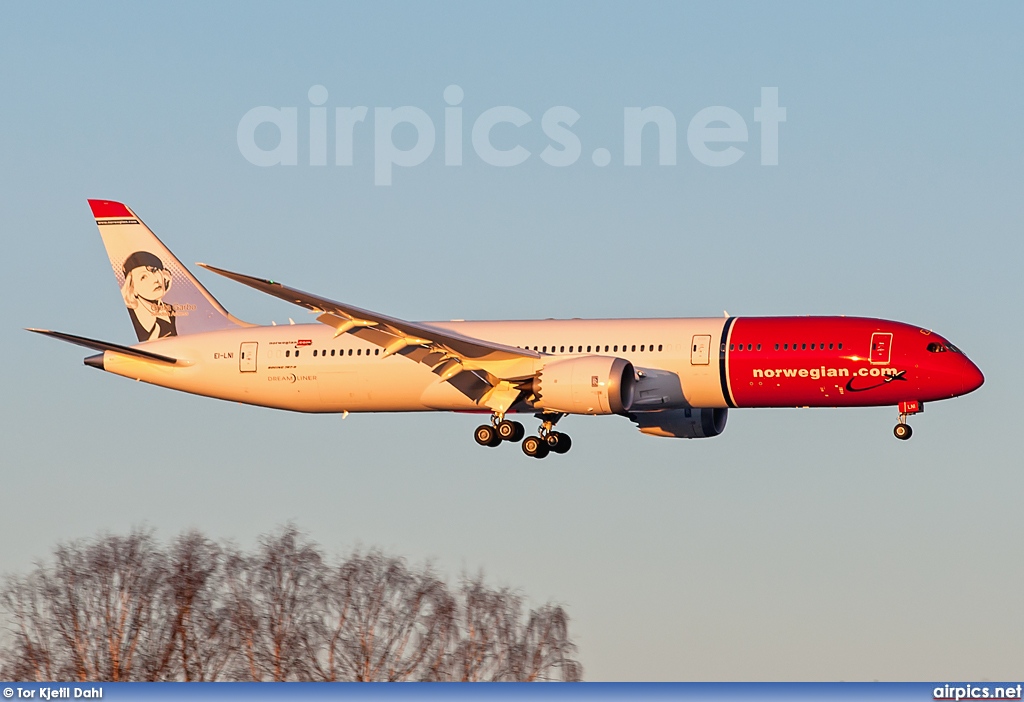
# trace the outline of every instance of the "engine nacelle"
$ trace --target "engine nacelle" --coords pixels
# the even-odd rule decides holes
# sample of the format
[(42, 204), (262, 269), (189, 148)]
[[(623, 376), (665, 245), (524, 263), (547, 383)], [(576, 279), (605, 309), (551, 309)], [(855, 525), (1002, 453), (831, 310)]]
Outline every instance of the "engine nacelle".
[(534, 406), (546, 411), (579, 414), (621, 414), (629, 410), (632, 404), (636, 379), (633, 365), (626, 359), (593, 355), (548, 362), (533, 380)]
[(673, 438), (700, 438), (713, 437), (722, 433), (726, 426), (728, 410), (724, 408), (689, 408), (635, 413), (631, 416), (641, 432), (649, 435)]

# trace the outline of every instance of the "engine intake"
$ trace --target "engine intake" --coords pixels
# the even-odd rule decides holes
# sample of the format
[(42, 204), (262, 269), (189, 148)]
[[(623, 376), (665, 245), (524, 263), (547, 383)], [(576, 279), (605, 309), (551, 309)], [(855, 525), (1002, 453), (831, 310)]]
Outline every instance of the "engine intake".
[(546, 364), (533, 380), (534, 406), (543, 410), (575, 414), (621, 414), (627, 412), (632, 405), (636, 378), (633, 365), (626, 359), (594, 355), (553, 361)]
[(630, 416), (641, 432), (649, 435), (673, 438), (704, 438), (717, 436), (724, 431), (727, 420), (728, 410), (724, 408), (689, 408), (635, 413)]

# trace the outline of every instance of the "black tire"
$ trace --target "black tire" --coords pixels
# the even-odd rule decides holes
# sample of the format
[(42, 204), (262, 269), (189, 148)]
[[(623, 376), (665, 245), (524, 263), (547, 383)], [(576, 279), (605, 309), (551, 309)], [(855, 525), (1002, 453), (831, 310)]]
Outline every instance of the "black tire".
[(531, 436), (525, 438), (522, 442), (522, 450), (527, 455), (538, 459), (546, 457), (550, 451), (544, 440), (536, 436)]
[(912, 429), (909, 425), (902, 423), (898, 423), (894, 429), (894, 433), (895, 437), (901, 440), (909, 440), (912, 435)]
[(558, 432), (550, 432), (546, 438), (546, 443), (549, 449), (554, 452), (559, 454), (563, 454), (569, 451), (572, 443), (570, 437), (566, 434)]
[(497, 432), (502, 440), (510, 442), (517, 442), (521, 440), (525, 433), (525, 429), (521, 423), (509, 420), (503, 420), (497, 424)]
[(491, 425), (481, 425), (476, 428), (474, 435), (474, 439), (479, 445), (489, 447), (495, 447), (501, 443), (501, 439), (495, 430)]

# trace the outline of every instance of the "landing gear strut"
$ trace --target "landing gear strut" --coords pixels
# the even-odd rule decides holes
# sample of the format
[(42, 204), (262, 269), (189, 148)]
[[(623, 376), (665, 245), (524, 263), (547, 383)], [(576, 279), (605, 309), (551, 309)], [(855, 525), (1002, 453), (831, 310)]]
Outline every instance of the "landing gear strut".
[(924, 411), (923, 403), (916, 401), (905, 401), (899, 403), (898, 407), (899, 413), (898, 422), (893, 431), (895, 437), (901, 440), (909, 440), (913, 432), (907, 421), (908, 416), (919, 413)]

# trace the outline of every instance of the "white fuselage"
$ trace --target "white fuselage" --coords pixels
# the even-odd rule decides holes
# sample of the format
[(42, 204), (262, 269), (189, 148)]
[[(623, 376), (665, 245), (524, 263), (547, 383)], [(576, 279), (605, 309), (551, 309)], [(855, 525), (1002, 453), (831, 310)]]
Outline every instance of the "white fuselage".
[[(489, 411), (431, 372), (430, 368), (397, 354), (384, 358), (380, 347), (351, 334), (334, 335), (334, 330), (322, 323), (241, 328), (173, 337), (140, 344), (137, 348), (178, 359), (180, 365), (157, 364), (106, 351), (103, 368), (115, 374), (190, 393), (273, 408), (307, 412)], [(633, 363), (642, 376), (635, 391), (634, 409), (665, 409), (675, 407), (726, 407), (718, 359), (724, 318), (682, 318), (676, 319), (429, 322), (430, 326), (511, 346), (534, 348), (543, 354), (539, 359), (527, 361), (537, 370), (554, 358), (594, 354), (623, 358)]]

